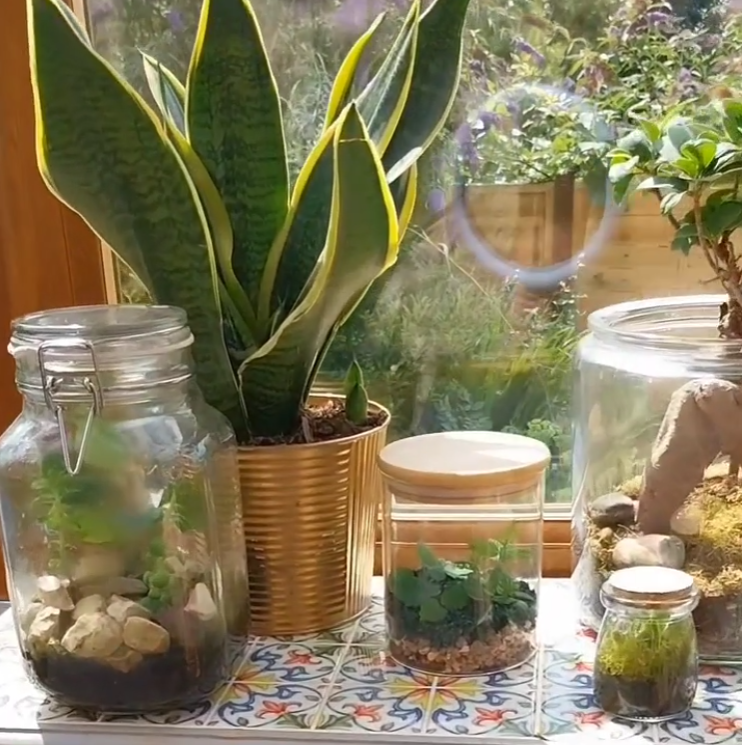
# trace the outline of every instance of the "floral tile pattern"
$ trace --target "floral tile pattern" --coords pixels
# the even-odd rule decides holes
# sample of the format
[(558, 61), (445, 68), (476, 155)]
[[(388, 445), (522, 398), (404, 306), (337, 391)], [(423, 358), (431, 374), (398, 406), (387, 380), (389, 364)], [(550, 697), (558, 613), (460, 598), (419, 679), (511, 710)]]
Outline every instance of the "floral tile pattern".
[(340, 736), (382, 742), (402, 736), (425, 736), (449, 743), (452, 737), (475, 738), (536, 743), (542, 740), (577, 744), (613, 741), (631, 745), (742, 743), (742, 669), (705, 667), (693, 709), (685, 715), (659, 725), (642, 725), (615, 720), (598, 709), (592, 691), (592, 665), (595, 648), (595, 633), (579, 627), (569, 582), (547, 581), (543, 583), (541, 617), (548, 620), (540, 631), (541, 650), (530, 661), (510, 671), (475, 677), (449, 677), (424, 674), (396, 663), (385, 650), (383, 606), (379, 592), (367, 614), (342, 628), (316, 636), (286, 638), (256, 638), (236, 651), (232, 677), (208, 700), (179, 710), (152, 713), (145, 716), (87, 715), (51, 701), (26, 679), (9, 613), (0, 616), (0, 740), (3, 732), (35, 731), (49, 725), (73, 735), (95, 721), (101, 735), (122, 732), (173, 736), (181, 733), (234, 737), (240, 729), (269, 731), (286, 741), (294, 733), (322, 742), (322, 732), (331, 731)]

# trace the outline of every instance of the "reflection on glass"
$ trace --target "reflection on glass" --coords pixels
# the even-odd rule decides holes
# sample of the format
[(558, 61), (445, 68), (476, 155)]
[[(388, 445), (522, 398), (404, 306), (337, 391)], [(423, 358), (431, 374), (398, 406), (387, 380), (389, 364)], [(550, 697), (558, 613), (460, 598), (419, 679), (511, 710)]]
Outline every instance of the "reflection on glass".
[[(674, 0), (670, 3), (641, 0), (471, 0), (459, 96), (443, 134), (423, 164), (416, 218), (403, 243), (400, 260), (370, 292), (327, 355), (321, 385), (338, 386), (353, 356), (362, 364), (372, 395), (392, 409), (394, 437), (451, 429), (487, 429), (520, 432), (542, 440), (552, 449), (553, 465), (546, 480), (548, 501), (569, 501), (571, 354), (587, 312), (620, 301), (643, 297), (716, 291), (701, 257), (670, 252), (671, 228), (660, 213), (657, 195), (636, 196), (623, 210), (606, 198), (606, 155), (638, 117), (656, 118), (678, 105), (681, 112), (736, 88), (742, 67), (742, 32), (734, 5), (715, 0)], [(377, 45), (387, 44), (409, 6), (409, 0), (254, 0), (283, 97), (293, 176), (319, 134), (331, 83), (352, 43), (380, 11), (387, 14)], [(139, 50), (153, 54), (185, 81), (201, 0), (87, 0), (88, 19), (94, 46), (147, 97)], [(141, 289), (124, 273), (121, 286), (125, 299), (141, 298)]]

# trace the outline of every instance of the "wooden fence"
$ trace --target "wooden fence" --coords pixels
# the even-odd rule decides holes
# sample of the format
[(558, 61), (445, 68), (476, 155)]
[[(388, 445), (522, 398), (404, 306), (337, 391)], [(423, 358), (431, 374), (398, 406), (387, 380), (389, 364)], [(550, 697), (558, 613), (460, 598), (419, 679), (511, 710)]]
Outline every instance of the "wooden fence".
[[(478, 239), (479, 250), (494, 252), (507, 261), (526, 267), (548, 267), (576, 257), (577, 275), (576, 291), (581, 298), (581, 310), (587, 312), (615, 303), (647, 297), (720, 292), (719, 287), (699, 250), (687, 256), (670, 248), (673, 230), (666, 218), (659, 213), (659, 202), (653, 193), (637, 193), (623, 213), (607, 214), (602, 206), (594, 205), (585, 187), (564, 181), (524, 186), (479, 186), (468, 189), (463, 211), (466, 221)], [(457, 225), (452, 209), (429, 229), (431, 239), (449, 244), (458, 260), (479, 266), (478, 273), (484, 271)], [(526, 287), (523, 296), (533, 297)]]

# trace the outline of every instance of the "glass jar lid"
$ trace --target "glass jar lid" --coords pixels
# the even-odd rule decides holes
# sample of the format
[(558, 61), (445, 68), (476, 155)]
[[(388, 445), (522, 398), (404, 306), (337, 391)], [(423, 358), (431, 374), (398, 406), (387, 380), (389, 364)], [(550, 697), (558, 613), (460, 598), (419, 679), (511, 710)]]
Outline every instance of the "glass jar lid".
[(37, 312), (13, 321), (8, 351), (16, 358), (16, 382), (21, 393), (43, 397), (51, 378), (56, 381), (56, 399), (73, 401), (90, 396), (90, 386), (83, 383), (93, 379), (102, 396), (124, 394), (186, 379), (191, 375), (189, 356), (182, 354), (192, 346), (193, 338), (183, 309), (169, 306), (120, 305), (103, 305), (66, 308)]
[(386, 446), (378, 457), (379, 468), (387, 479), (417, 487), (454, 491), (463, 491), (505, 487), (522, 488), (538, 482), (551, 459), (549, 448), (540, 441), (517, 434), (485, 431), (453, 431), (415, 436), (396, 441)]
[(741, 354), (739, 341), (720, 338), (718, 330), (720, 306), (729, 299), (726, 295), (715, 294), (646, 299), (623, 302), (593, 311), (588, 318), (588, 329), (598, 338), (634, 348), (653, 349), (668, 354), (686, 354), (702, 360), (734, 357), (734, 364), (739, 365)]
[(693, 578), (688, 574), (680, 570), (662, 566), (636, 566), (615, 571), (603, 585), (602, 592), (606, 600), (613, 601), (625, 606), (648, 609), (667, 610), (692, 602), (697, 598), (698, 592)]

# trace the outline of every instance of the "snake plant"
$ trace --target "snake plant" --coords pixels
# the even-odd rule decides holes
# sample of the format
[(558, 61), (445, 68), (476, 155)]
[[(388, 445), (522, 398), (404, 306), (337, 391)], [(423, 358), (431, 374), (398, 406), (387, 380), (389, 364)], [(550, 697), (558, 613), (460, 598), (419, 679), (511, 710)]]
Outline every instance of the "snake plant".
[(379, 16), (349, 51), (334, 82), (322, 133), (293, 184), (289, 182), (281, 103), (255, 12), (248, 0), (204, 0), (186, 83), (146, 54), (142, 60), (155, 106), (151, 106), (93, 49), (84, 29), (62, 0), (27, 0), (31, 67), (36, 117), (36, 145), (39, 170), (54, 195), (77, 212), (143, 283), (156, 302), (185, 308), (193, 334), (196, 375), (207, 401), (228, 416), (243, 444), (258, 438), (290, 439), (298, 430), (310, 387), (330, 342), (377, 277), (393, 265), (415, 203), (418, 159), (434, 140), (451, 110), (461, 68), (463, 26), (469, 0), (434, 0), (422, 13), (420, 0), (413, 0), (401, 29), (367, 84), (360, 85), (361, 71), (383, 18)]

